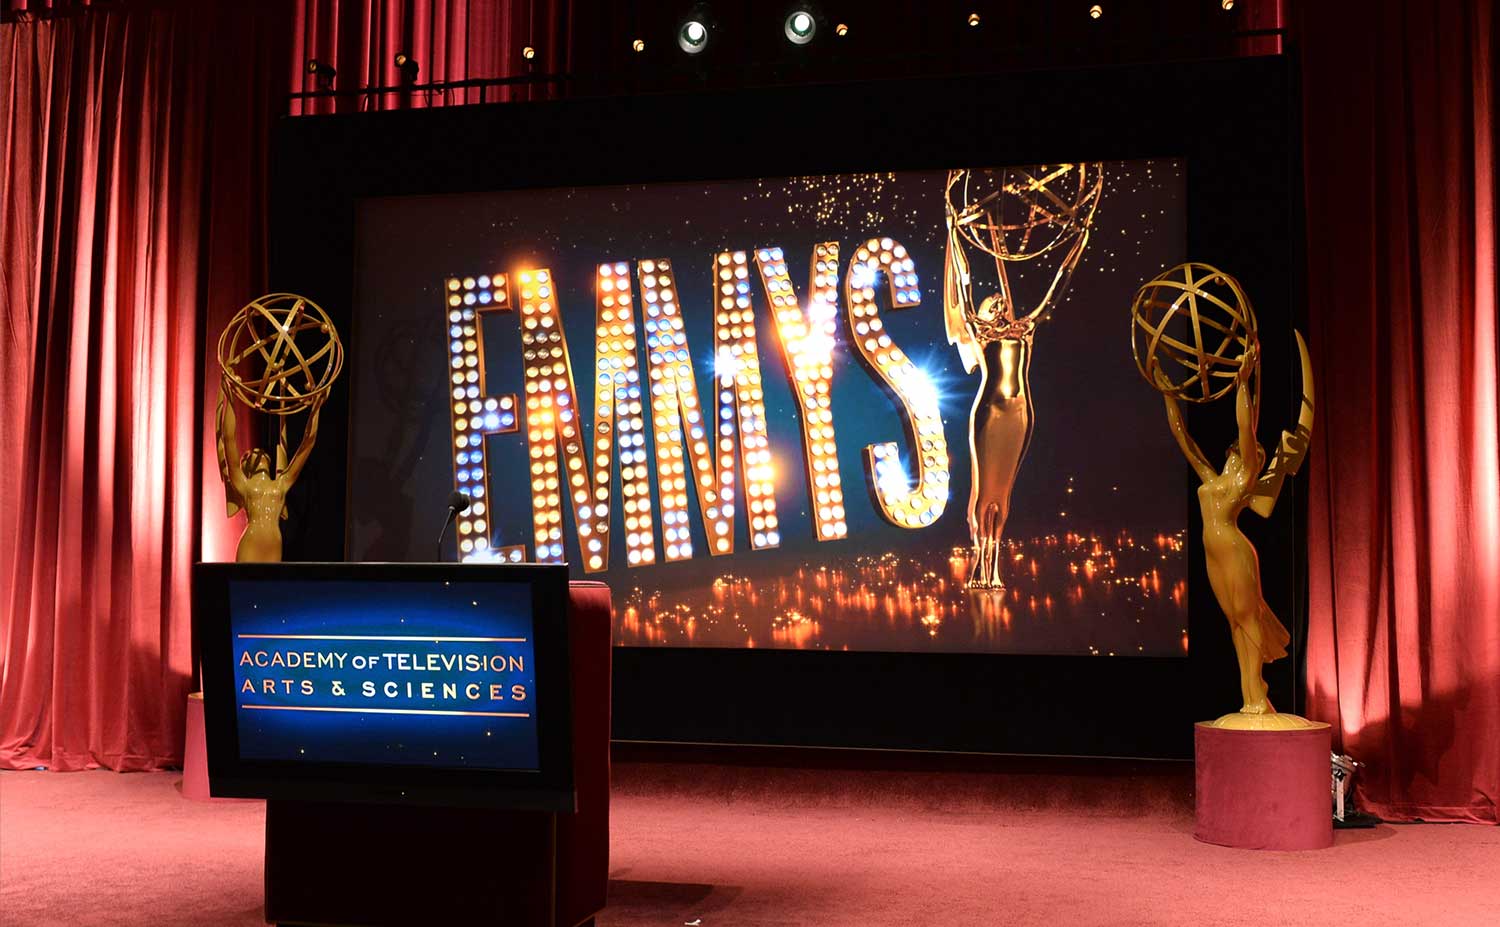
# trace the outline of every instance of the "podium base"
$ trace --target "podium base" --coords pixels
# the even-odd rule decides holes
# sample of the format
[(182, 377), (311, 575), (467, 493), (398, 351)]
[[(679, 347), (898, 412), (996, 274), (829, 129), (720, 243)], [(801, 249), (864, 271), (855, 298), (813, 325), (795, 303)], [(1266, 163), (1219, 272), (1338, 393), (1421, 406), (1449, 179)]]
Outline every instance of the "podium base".
[(463, 925), (467, 927), (572, 927), (557, 923), (556, 815), (548, 813), (462, 808), (271, 800), (266, 804), (265, 919), (279, 927), (358, 925), (362, 927), (427, 927), (431, 925)]
[(1280, 730), (1243, 730), (1215, 726), (1211, 721), (1195, 724), (1196, 840), (1219, 845), (1247, 849), (1298, 850), (1326, 848), (1333, 843), (1330, 786), (1331, 727), (1320, 723), (1304, 728)]

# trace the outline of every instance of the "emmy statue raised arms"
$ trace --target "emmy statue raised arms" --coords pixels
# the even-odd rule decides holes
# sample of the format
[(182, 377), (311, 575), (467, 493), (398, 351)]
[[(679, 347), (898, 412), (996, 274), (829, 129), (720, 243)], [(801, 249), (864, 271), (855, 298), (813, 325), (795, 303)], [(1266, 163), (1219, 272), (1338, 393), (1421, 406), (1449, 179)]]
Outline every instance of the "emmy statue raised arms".
[[(1270, 515), (1285, 478), (1296, 472), (1307, 452), (1313, 421), (1313, 387), (1310, 360), (1300, 332), (1296, 336), (1301, 362), (1303, 397), (1296, 431), (1284, 433), (1269, 467), (1256, 436), (1260, 402), (1260, 349), (1253, 310), (1236, 280), (1205, 264), (1187, 264), (1171, 269), (1142, 287), (1133, 306), (1132, 345), (1141, 374), (1163, 395), (1172, 433), (1201, 481), (1197, 491), (1203, 523), (1203, 541), (1210, 586), (1229, 623), (1238, 662), (1243, 707), (1212, 722), (1215, 726), (1240, 729), (1282, 730), (1313, 726), (1300, 716), (1277, 713), (1270, 702), (1261, 666), (1286, 655), (1290, 635), (1263, 598), (1257, 552), (1236, 522), (1246, 507), (1263, 517)], [(1208, 402), (1232, 391), (1235, 395), (1237, 439), (1228, 449), (1223, 469), (1216, 469), (1188, 433), (1180, 401)], [(1173, 380), (1173, 374), (1186, 371), (1182, 380)]]
[[(1034, 416), (1029, 377), (1036, 328), (1060, 299), (1084, 251), (1102, 190), (1102, 173), (1099, 164), (1081, 163), (986, 171), (950, 170), (945, 195), (947, 246), (944, 281), (945, 326), (949, 342), (957, 347), (967, 373), (978, 367), (982, 375), (970, 415), (971, 490), (968, 513), (972, 555), (968, 589), (998, 589), (1003, 585), (1001, 548), (1015, 479), (1031, 438)], [(1045, 292), (1027, 309), (1019, 307), (1013, 270), (1056, 252), (1062, 253)], [(996, 291), (976, 302), (968, 248), (994, 260)]]
[[(307, 299), (290, 294), (269, 294), (246, 305), (225, 328), (217, 346), (222, 378), (217, 411), (217, 448), (220, 474), (225, 486), (227, 515), (232, 518), (243, 508), (248, 520), (237, 548), (237, 562), (279, 562), (283, 551), (279, 520), (286, 517), (286, 495), (299, 477), (315, 443), (320, 411), (342, 366), (342, 347), (335, 329), (323, 310)], [(239, 453), (235, 402), (280, 417), (280, 427), (274, 462), (271, 454), (258, 447)], [(289, 460), (286, 450), (288, 416), (305, 411), (307, 415), (302, 438)], [(261, 365), (263, 372), (259, 377), (243, 377), (238, 371), (246, 362)]]

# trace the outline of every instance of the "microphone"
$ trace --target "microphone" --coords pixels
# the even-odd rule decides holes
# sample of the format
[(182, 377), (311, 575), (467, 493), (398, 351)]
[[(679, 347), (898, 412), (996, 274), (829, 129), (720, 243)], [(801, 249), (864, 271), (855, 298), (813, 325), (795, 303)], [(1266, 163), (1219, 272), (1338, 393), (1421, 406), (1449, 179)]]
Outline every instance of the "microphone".
[(458, 514), (462, 514), (468, 510), (472, 502), (471, 496), (461, 491), (453, 491), (449, 497), (447, 516), (438, 538), (437, 545), (438, 555), (436, 559), (439, 563), (443, 560), (442, 543), (448, 528), (453, 522)]

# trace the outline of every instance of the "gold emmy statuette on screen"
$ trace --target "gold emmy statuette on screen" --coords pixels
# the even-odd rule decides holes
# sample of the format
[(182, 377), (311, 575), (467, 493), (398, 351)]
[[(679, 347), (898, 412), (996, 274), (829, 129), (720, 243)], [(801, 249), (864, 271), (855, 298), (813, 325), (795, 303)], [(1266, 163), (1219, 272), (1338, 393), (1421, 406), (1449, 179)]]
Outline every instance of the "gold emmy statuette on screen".
[[(1269, 700), (1261, 665), (1286, 655), (1290, 635), (1263, 598), (1257, 552), (1236, 523), (1246, 507), (1262, 517), (1270, 516), (1284, 481), (1298, 470), (1309, 448), (1314, 412), (1313, 379), (1308, 351), (1300, 333), (1296, 333), (1301, 365), (1302, 399), (1296, 430), (1284, 431), (1269, 465), (1256, 436), (1260, 403), (1260, 347), (1253, 308), (1236, 279), (1208, 265), (1189, 263), (1172, 268), (1141, 287), (1132, 306), (1132, 349), (1140, 374), (1163, 395), (1172, 433), (1202, 482), (1197, 492), (1202, 514), (1205, 557), (1212, 592), (1229, 621), (1240, 672), (1243, 707), (1212, 722), (1212, 726), (1245, 730), (1285, 730), (1318, 726), (1300, 716), (1277, 713)], [(1209, 403), (1234, 391), (1238, 438), (1228, 449), (1223, 469), (1215, 469), (1187, 431), (1180, 402)]]
[[(319, 413), (342, 366), (343, 347), (328, 315), (311, 300), (289, 293), (263, 295), (242, 308), (227, 325), (218, 340), (217, 357), (222, 373), (217, 415), (217, 448), (220, 473), (225, 485), (227, 516), (232, 517), (244, 508), (248, 520), (237, 549), (237, 562), (279, 562), (283, 551), (279, 520), (286, 518), (285, 497), (300, 474), (315, 443)], [(235, 403), (280, 418), (274, 465), (270, 452), (255, 447), (241, 454), (237, 444)], [(304, 411), (307, 415), (302, 438), (295, 452), (287, 456), (288, 418)], [(243, 367), (260, 371), (253, 377), (242, 376)]]
[[(944, 282), (945, 326), (949, 342), (957, 346), (966, 372), (981, 369), (981, 380), (970, 415), (971, 492), (967, 516), (973, 549), (968, 589), (1001, 588), (1002, 543), (1015, 478), (1027, 450), (1034, 423), (1029, 376), (1036, 324), (1048, 318), (1067, 286), (1087, 244), (1094, 214), (1102, 193), (1102, 169), (1097, 162), (988, 170), (950, 170), (946, 187), (947, 252)], [(979, 299), (974, 292), (977, 281), (967, 253), (972, 248), (978, 261), (993, 260), (996, 291)], [(1017, 288), (1029, 274), (1039, 276), (1046, 288), (1023, 307)]]

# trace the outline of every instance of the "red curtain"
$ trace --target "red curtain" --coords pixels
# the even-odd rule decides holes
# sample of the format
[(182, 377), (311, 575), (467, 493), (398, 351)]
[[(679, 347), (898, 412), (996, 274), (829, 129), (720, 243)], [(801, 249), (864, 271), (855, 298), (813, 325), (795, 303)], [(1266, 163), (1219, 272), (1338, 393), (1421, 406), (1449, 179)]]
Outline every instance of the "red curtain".
[[(418, 64), (418, 84), (565, 72), (570, 70), (568, 32), (572, 5), (570, 0), (297, 0), (291, 64), (292, 91), (316, 91), (325, 87), (305, 68), (311, 58), (337, 69), (332, 88), (343, 90), (365, 87), (399, 87), (402, 78), (394, 62), (397, 52), (406, 52)], [(293, 115), (541, 98), (554, 92), (552, 85), (435, 90), (292, 101)], [(533, 58), (522, 57), (527, 46), (534, 50)]]
[[(194, 677), (188, 596), (191, 562), (232, 558), (239, 523), (225, 520), (213, 446), (214, 335), (241, 304), (265, 289), (267, 164), (271, 121), (284, 111), (286, 90), (317, 89), (304, 64), (313, 56), (339, 67), (337, 87), (398, 84), (393, 55), (406, 50), (418, 61), (421, 82), (566, 70), (568, 3), (464, 0), (278, 0), (250, 3), (227, 0), (2, 0), (0, 110), (0, 241), (0, 309), (0, 767), (149, 769), (181, 762), (184, 698)], [(479, 101), (479, 90), (451, 91), (297, 104), (296, 113)], [(485, 100), (525, 98), (539, 92), (490, 90)]]
[(285, 86), (287, 5), (160, 3), (102, 6), (8, 4), (0, 36), (0, 140), (0, 237), (3, 241), (0, 356), (0, 767), (149, 769), (180, 763), (184, 704), (193, 676), (189, 612), (189, 568), (196, 557), (215, 559), (233, 549), (230, 526), (203, 488), (217, 481), (203, 399), (212, 372), (204, 364), (204, 330), (212, 330), (260, 287), (264, 264), (263, 191), (268, 117)]
[(1387, 818), (1500, 822), (1500, 419), (1498, 415), (1495, 188), (1496, 19), (1493, 0), (1446, 0), (1442, 3), (1340, 2), (1302, 2), (1297, 19), (1303, 55), (1310, 340), (1318, 349), (1319, 420), (1310, 465), (1310, 632), (1307, 669), (1311, 714), (1334, 723), (1344, 750), (1368, 764), (1359, 792), (1370, 809)]

